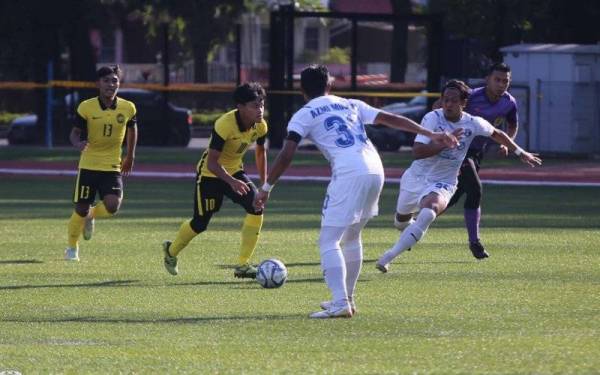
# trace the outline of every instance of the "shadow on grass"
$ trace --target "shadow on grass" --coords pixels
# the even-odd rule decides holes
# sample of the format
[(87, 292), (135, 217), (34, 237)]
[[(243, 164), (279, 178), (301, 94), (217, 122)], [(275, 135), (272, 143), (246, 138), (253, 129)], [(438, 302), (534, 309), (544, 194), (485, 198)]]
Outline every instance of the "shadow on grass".
[(88, 323), (111, 324), (145, 324), (143, 323), (159, 324), (163, 323), (170, 324), (196, 324), (209, 322), (228, 321), (245, 321), (252, 320), (261, 321), (284, 320), (289, 320), (301, 318), (306, 318), (306, 314), (302, 313), (296, 313), (298, 314), (268, 315), (226, 316), (210, 316), (171, 318), (156, 319), (150, 318), (114, 318), (89, 316), (61, 318), (33, 318), (5, 319), (0, 321), (4, 322), (19, 323)]
[[(244, 285), (260, 287), (254, 280), (250, 279), (244, 279), (246, 280), (234, 281), (203, 281), (193, 282), (179, 283), (169, 284), (168, 286), (178, 287), (181, 286), (200, 286), (223, 285)], [(323, 282), (323, 278), (303, 278), (299, 279), (288, 279), (285, 283), (310, 283)]]
[[(479, 262), (475, 259), (471, 260), (459, 261), (444, 261), (442, 260), (438, 261), (432, 260), (434, 261), (408, 261), (402, 260), (395, 263), (394, 262), (394, 266), (398, 265), (407, 264), (468, 264), (475, 263)], [(374, 263), (378, 260), (376, 259), (366, 259), (362, 262), (365, 263)]]
[(0, 260), (0, 264), (40, 264), (45, 262), (39, 260), (33, 259), (26, 259), (22, 260)]
[(22, 285), (4, 286), (0, 286), (0, 290), (11, 290), (30, 289), (53, 288), (84, 288), (107, 287), (121, 287), (128, 286), (139, 281), (140, 280), (109, 280), (111, 281), (97, 282), (92, 283), (70, 284), (56, 284), (34, 285)]

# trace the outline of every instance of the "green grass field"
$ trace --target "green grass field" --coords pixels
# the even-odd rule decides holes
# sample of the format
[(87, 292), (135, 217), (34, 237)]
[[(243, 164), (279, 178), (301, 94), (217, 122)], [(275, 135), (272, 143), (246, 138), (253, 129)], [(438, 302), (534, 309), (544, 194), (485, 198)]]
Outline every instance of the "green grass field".
[(163, 270), (160, 242), (173, 237), (183, 219), (191, 215), (193, 181), (158, 181), (134, 179), (127, 182), (122, 212), (117, 217), (97, 223), (94, 240), (82, 243), (79, 264), (62, 261), (66, 238), (66, 223), (71, 211), (72, 179), (3, 177), (0, 186), (0, 233), (3, 243), (0, 258), (0, 372), (11, 368), (24, 374), (45, 373), (160, 373), (335, 373), (358, 374), (402, 373), (587, 374), (600, 372), (600, 205), (598, 188), (548, 188), (485, 186), (482, 236), (492, 258), (478, 263), (467, 249), (461, 209), (454, 209), (438, 219), (420, 245), (401, 255), (386, 276), (374, 270), (374, 260), (397, 239), (397, 231), (390, 226), (397, 186), (386, 186), (380, 205), (382, 215), (371, 222), (364, 233), (365, 264), (358, 288), (358, 314), (351, 319), (312, 321), (306, 317), (329, 295), (320, 272), (316, 243), (325, 184), (280, 183), (273, 194), (255, 260), (276, 257), (286, 262), (291, 276), (282, 289), (265, 290), (252, 281), (233, 279), (231, 266), (237, 256), (242, 210), (228, 201), (205, 233), (196, 238), (180, 257), (180, 276), (172, 277)]

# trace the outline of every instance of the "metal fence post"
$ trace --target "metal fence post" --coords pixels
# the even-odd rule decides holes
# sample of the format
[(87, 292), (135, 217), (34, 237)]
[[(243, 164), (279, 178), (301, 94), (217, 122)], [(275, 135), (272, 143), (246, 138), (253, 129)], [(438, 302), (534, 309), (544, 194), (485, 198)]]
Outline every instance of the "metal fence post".
[(53, 90), (51, 83), (53, 80), (53, 61), (49, 59), (47, 67), (47, 76), (46, 103), (46, 127), (45, 131), (46, 139), (46, 145), (48, 149), (53, 147)]

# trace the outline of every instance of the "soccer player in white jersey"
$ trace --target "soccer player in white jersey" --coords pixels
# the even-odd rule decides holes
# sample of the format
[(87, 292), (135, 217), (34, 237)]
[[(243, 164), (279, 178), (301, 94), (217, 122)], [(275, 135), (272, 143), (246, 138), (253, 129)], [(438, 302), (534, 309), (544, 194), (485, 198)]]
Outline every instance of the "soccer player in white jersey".
[(321, 265), (326, 283), (332, 294), (332, 299), (321, 304), (323, 310), (310, 314), (311, 318), (351, 317), (355, 311), (354, 290), (361, 269), (363, 257), (361, 231), (369, 219), (378, 214), (378, 201), (384, 180), (384, 172), (380, 157), (365, 133), (364, 124), (378, 123), (430, 137), (433, 141), (442, 143), (448, 147), (454, 147), (459, 143), (455, 135), (426, 129), (406, 118), (387, 113), (374, 108), (359, 100), (351, 100), (328, 94), (331, 88), (331, 79), (326, 67), (312, 65), (301, 72), (301, 89), (308, 104), (295, 113), (288, 125), (288, 134), (283, 147), (270, 170), (266, 183), (260, 188), (255, 200), (255, 206), (262, 209), (273, 186), (288, 167), (302, 138), (311, 139), (331, 164), (332, 176), (323, 205), (321, 230), (318, 242), (321, 256)]
[[(397, 204), (397, 218), (403, 231), (398, 241), (380, 257), (376, 264), (376, 268), (384, 273), (388, 272), (390, 263), (401, 253), (416, 244), (424, 235), (430, 225), (439, 214), (443, 212), (456, 189), (458, 172), (471, 143), (476, 136), (486, 136), (503, 145), (520, 157), (521, 161), (532, 166), (541, 165), (541, 159), (536, 155), (523, 150), (504, 132), (495, 128), (487, 121), (480, 117), (470, 115), (462, 110), (466, 107), (470, 89), (463, 81), (451, 80), (442, 89), (442, 108), (430, 112), (422, 119), (422, 126), (430, 130), (452, 132), (456, 129), (464, 129), (459, 146), (452, 149), (430, 142), (427, 136), (419, 135), (415, 138), (413, 153), (416, 159), (402, 176)], [(418, 212), (416, 219), (412, 219), (413, 213)]]

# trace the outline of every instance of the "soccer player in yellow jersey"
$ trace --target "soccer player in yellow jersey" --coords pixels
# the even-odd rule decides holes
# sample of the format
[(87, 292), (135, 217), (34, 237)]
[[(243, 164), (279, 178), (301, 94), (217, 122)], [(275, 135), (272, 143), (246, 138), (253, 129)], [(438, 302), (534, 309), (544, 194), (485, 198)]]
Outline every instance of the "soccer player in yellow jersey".
[(253, 202), (257, 189), (246, 174), (243, 168), (242, 158), (251, 145), (256, 141), (255, 160), (261, 182), (266, 182), (266, 150), (264, 146), (267, 132), (267, 124), (263, 118), (265, 91), (258, 83), (245, 83), (235, 89), (233, 98), (237, 108), (221, 116), (215, 123), (208, 148), (203, 154), (197, 166), (197, 172), (194, 202), (194, 214), (192, 219), (183, 222), (174, 241), (163, 241), (164, 265), (169, 274), (178, 275), (177, 256), (197, 234), (205, 231), (213, 214), (220, 210), (224, 196), (243, 207), (246, 213), (241, 232), (241, 243), (238, 263), (234, 271), (234, 276), (240, 278), (256, 278), (256, 268), (249, 263), (256, 246), (263, 221), (263, 211), (254, 209)]
[[(65, 252), (65, 260), (79, 261), (78, 241), (81, 233), (86, 240), (90, 240), (94, 229), (95, 218), (106, 218), (115, 214), (119, 209), (122, 199), (122, 174), (126, 176), (131, 172), (133, 166), (137, 139), (136, 108), (132, 102), (117, 97), (122, 72), (118, 66), (102, 67), (97, 71), (99, 96), (81, 102), (77, 109), (77, 120), (70, 134), (70, 143), (81, 152), (73, 198), (75, 209), (68, 223), (68, 246)], [(121, 157), (123, 140), (127, 139), (127, 153), (122, 161)], [(97, 193), (100, 197), (100, 202), (92, 207)]]

